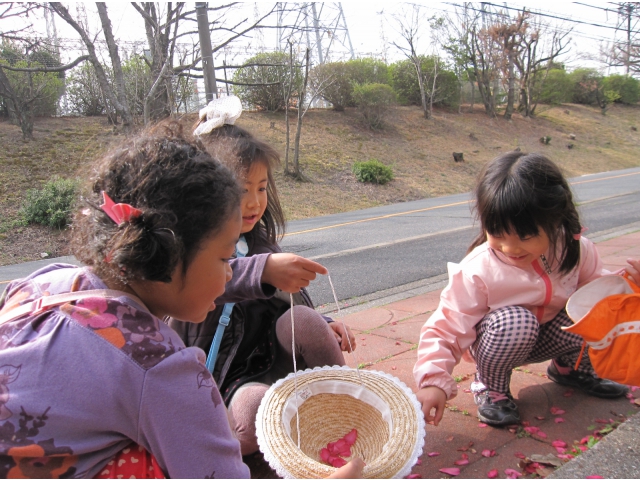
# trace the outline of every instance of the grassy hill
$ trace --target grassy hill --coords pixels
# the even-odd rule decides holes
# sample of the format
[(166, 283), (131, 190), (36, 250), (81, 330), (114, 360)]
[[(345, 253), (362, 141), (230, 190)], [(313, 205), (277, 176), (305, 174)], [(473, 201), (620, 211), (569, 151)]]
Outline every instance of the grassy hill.
[[(304, 118), (301, 146), (301, 165), (308, 182), (298, 182), (277, 173), (276, 178), (287, 216), (291, 220), (467, 191), (472, 188), (476, 174), (487, 161), (504, 152), (518, 148), (528, 152), (540, 151), (558, 163), (569, 176), (640, 166), (640, 107), (624, 107), (615, 105), (603, 116), (598, 109), (579, 105), (565, 105), (560, 107), (547, 108), (532, 119), (515, 116), (510, 122), (500, 118), (490, 119), (478, 107), (472, 114), (436, 111), (433, 120), (424, 120), (418, 107), (398, 107), (389, 115), (388, 126), (383, 130), (374, 132), (363, 126), (356, 111), (337, 112), (322, 110), (310, 110)], [(53, 118), (36, 120), (35, 141), (23, 143), (19, 128), (0, 121), (0, 216), (0, 265), (39, 259), (43, 253), (53, 257), (67, 254), (68, 231), (55, 231), (39, 226), (16, 226), (18, 211), (29, 188), (37, 188), (53, 176), (87, 178), (90, 161), (122, 137), (102, 118)], [(283, 113), (244, 112), (238, 123), (273, 145), (284, 155), (285, 125)], [(394, 168), (395, 178), (389, 185), (377, 186), (357, 182), (351, 171), (353, 162), (376, 159)], [(464, 152), (464, 163), (454, 163), (452, 152)], [(551, 136), (550, 145), (542, 145), (539, 140), (543, 136)], [(188, 126), (193, 124), (195, 115), (181, 119)]]

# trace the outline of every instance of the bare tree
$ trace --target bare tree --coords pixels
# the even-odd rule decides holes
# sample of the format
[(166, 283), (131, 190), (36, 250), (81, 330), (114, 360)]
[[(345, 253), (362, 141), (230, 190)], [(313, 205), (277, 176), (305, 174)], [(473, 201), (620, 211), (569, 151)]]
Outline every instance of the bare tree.
[(418, 53), (420, 34), (426, 24), (426, 20), (421, 12), (421, 6), (413, 4), (410, 13), (404, 12), (399, 15), (395, 16), (399, 32), (404, 41), (403, 45), (393, 41), (392, 44), (406, 56), (411, 62), (415, 69), (419, 86), (421, 100), (424, 116), (427, 119), (431, 118), (431, 111), (427, 103), (424, 75), (422, 69), (422, 56)]
[[(125, 127), (130, 127), (133, 123), (133, 118), (130, 111), (128, 103), (124, 94), (124, 88), (120, 89), (116, 84), (117, 94), (110, 82), (103, 66), (98, 58), (94, 42), (90, 37), (86, 28), (73, 18), (66, 7), (62, 3), (56, 2), (52, 2), (48, 4), (55, 13), (72, 27), (80, 36), (88, 52), (89, 59), (95, 70), (97, 78), (103, 93), (108, 100), (114, 107), (116, 111), (120, 116)], [(102, 4), (102, 13), (100, 13), (103, 30), (113, 64), (115, 55), (117, 65), (113, 65), (114, 69), (114, 77), (119, 75), (115, 72), (116, 66), (120, 66), (120, 79), (122, 74), (118, 53), (118, 48), (116, 44), (106, 10), (106, 5)]]

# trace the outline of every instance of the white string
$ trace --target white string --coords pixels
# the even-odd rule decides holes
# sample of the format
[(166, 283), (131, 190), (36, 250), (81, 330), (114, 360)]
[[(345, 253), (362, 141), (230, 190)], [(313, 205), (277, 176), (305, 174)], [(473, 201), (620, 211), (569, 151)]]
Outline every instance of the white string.
[[(343, 327), (343, 330), (347, 339), (349, 346), (350, 353), (354, 354), (355, 363), (356, 361), (356, 370), (361, 386), (364, 386), (362, 379), (360, 375), (359, 360), (355, 351), (351, 343), (349, 336), (347, 332), (347, 328), (342, 318), (339, 319)], [(337, 312), (339, 316), (340, 313), (340, 307), (330, 274), (328, 272), (327, 275), (335, 302), (337, 307)]]
[(291, 314), (292, 341), (292, 350), (294, 373), (294, 387), (296, 406), (296, 415), (297, 437), (297, 445), (300, 450), (300, 432), (299, 415), (298, 404), (297, 381), (297, 375), (296, 352), (295, 343), (294, 310), (294, 306), (293, 295), (294, 294), (290, 293), (290, 298), (291, 306), (290, 310)]

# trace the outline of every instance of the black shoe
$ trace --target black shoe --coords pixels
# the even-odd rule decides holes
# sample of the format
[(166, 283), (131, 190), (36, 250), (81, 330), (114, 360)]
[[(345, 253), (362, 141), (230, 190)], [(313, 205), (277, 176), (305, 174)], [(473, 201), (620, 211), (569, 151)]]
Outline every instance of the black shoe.
[(492, 426), (503, 426), (516, 424), (520, 423), (520, 417), (517, 405), (513, 401), (510, 395), (501, 394), (496, 392), (490, 392), (488, 389), (474, 394), (474, 400), (478, 408), (478, 418), (483, 422)]
[(589, 395), (602, 398), (617, 398), (623, 396), (628, 392), (628, 388), (625, 386), (610, 380), (602, 379), (597, 376), (572, 370), (569, 374), (565, 375), (560, 374), (557, 369), (553, 360), (547, 370), (548, 378), (561, 385), (575, 388)]

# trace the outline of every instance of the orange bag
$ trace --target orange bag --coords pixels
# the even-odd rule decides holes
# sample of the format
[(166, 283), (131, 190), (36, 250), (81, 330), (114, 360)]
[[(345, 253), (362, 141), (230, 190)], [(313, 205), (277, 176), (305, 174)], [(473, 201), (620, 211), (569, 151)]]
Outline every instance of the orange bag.
[(589, 346), (589, 357), (596, 373), (599, 377), (611, 380), (627, 385), (640, 385), (640, 288), (633, 282), (622, 276), (610, 275), (595, 280), (576, 291), (569, 299), (566, 309), (570, 318), (574, 321), (574, 325), (562, 328), (567, 331), (581, 335)]

